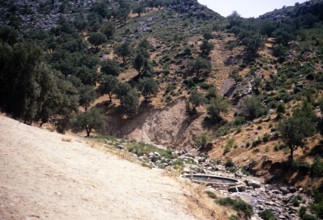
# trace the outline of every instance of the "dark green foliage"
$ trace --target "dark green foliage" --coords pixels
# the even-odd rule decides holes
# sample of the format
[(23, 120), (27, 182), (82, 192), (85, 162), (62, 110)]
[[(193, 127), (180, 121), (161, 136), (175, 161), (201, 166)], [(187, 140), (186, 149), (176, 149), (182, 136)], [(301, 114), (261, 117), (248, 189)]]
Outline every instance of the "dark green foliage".
[(295, 197), (291, 200), (291, 204), (295, 207), (298, 207), (300, 204), (299, 199), (296, 197)]
[(143, 50), (147, 51), (148, 50), (153, 49), (153, 47), (150, 43), (145, 37), (144, 39), (139, 42), (138, 46), (138, 50)]
[(204, 40), (203, 40), (202, 44), (200, 46), (201, 54), (205, 56), (208, 56), (210, 53), (214, 48), (214, 47), (213, 43), (208, 42), (210, 41)]
[(299, 147), (304, 147), (305, 143), (304, 144), (304, 139), (311, 136), (315, 133), (316, 129), (316, 124), (315, 117), (312, 112), (309, 108), (307, 104), (304, 104), (302, 108), (295, 110), (293, 116), (289, 118), (284, 120), (279, 124), (278, 129), (285, 143), (290, 149), (290, 160), (293, 161), (293, 154), (295, 150)]
[(139, 93), (134, 89), (127, 83), (118, 83), (117, 87), (115, 90), (115, 92), (120, 100), (121, 106), (126, 112), (126, 113), (130, 115), (134, 115), (138, 113), (139, 105)]
[(107, 59), (102, 63), (101, 68), (101, 72), (107, 75), (118, 76), (120, 74), (120, 70), (119, 65), (113, 60)]
[(36, 45), (25, 43), (17, 43), (12, 46), (5, 44), (0, 44), (0, 85), (1, 83), (0, 92), (0, 108), (14, 117), (23, 119), (27, 123), (31, 123), (37, 113), (37, 109), (38, 105), (37, 100), (39, 99), (42, 90), (48, 88), (42, 88), (40, 84), (43, 72), (41, 71), (35, 71), (40, 62), (41, 51)]
[(312, 173), (316, 176), (323, 176), (323, 161), (320, 156), (317, 156), (314, 161), (314, 162), (311, 167), (311, 169)]
[(283, 103), (279, 103), (276, 108), (276, 112), (279, 113), (285, 113), (285, 107)]
[(271, 211), (267, 209), (268, 210), (265, 210), (259, 213), (259, 216), (264, 220), (276, 220), (275, 216), (274, 215)]
[[(323, 118), (321, 118), (318, 123), (318, 129), (322, 135), (323, 133)], [(318, 101), (318, 105), (322, 114), (323, 114), (323, 98), (322, 98)]]
[(152, 78), (144, 77), (139, 79), (139, 86), (138, 84), (139, 90), (143, 96), (147, 99), (151, 96), (157, 94), (158, 90), (158, 85), (156, 81)]
[(138, 4), (138, 6), (137, 4), (133, 10), (134, 13), (137, 13), (140, 18), (141, 14), (141, 13), (145, 12), (145, 8), (142, 4)]
[(188, 62), (187, 66), (187, 70), (190, 74), (194, 74), (195, 72), (196, 76), (198, 76), (203, 73), (204, 74), (206, 75), (210, 73), (211, 71), (211, 63), (207, 60), (201, 57), (198, 57), (194, 60), (192, 60)]
[(116, 29), (115, 25), (113, 25), (115, 24), (111, 22), (107, 22), (105, 23), (104, 23), (101, 29), (101, 33), (105, 35), (107, 39), (112, 39), (115, 33)]
[(139, 75), (145, 75), (149, 76), (153, 72), (152, 65), (149, 59), (149, 53), (142, 49), (138, 51), (134, 59), (133, 63), (133, 67), (137, 70)]
[(120, 101), (124, 110), (125, 110), (128, 115), (134, 115), (138, 113), (139, 107), (139, 94), (135, 89), (131, 89), (125, 95), (120, 98)]
[(246, 120), (252, 120), (257, 118), (265, 114), (266, 111), (261, 102), (256, 96), (249, 96), (245, 98), (244, 98), (242, 103), (241, 110), (240, 114), (245, 117)]
[(206, 191), (206, 193), (209, 197), (213, 199), (217, 199), (217, 197), (214, 192), (208, 191)]
[(94, 130), (92, 129), (98, 130), (103, 129), (105, 124), (104, 117), (99, 111), (99, 110), (95, 108), (91, 108), (91, 109), (85, 112), (82, 112), (78, 114), (75, 120), (72, 125), (74, 129), (79, 130), (85, 130), (87, 134), (87, 137), (89, 137), (91, 132)]
[(93, 33), (89, 36), (88, 41), (93, 45), (97, 47), (102, 44), (103, 44), (107, 42), (107, 39), (105, 35), (101, 33), (95, 32), (97, 33)]
[(216, 122), (220, 120), (221, 118), (220, 113), (227, 113), (229, 106), (228, 102), (224, 99), (220, 97), (214, 97), (216, 98), (212, 98), (208, 107), (207, 106), (207, 111), (209, 119), (212, 121)]
[(8, 26), (1, 26), (0, 29), (0, 38), (2, 42), (7, 43), (10, 45), (12, 45), (18, 42), (19, 38), (19, 35), (17, 31), (12, 28)]
[(309, 214), (305, 214), (302, 218), (302, 220), (319, 220), (314, 216)]
[(112, 101), (112, 95), (115, 91), (116, 90), (118, 85), (118, 81), (114, 76), (110, 75), (104, 75), (101, 80), (100, 83), (99, 89), (98, 90), (101, 95), (106, 94), (110, 95), (109, 96), (110, 102)]
[(203, 34), (203, 38), (208, 41), (209, 40), (214, 38), (213, 34), (210, 32), (206, 32)]
[(79, 89), (80, 98), (78, 103), (86, 109), (90, 106), (90, 104), (96, 97), (96, 93), (93, 87), (94, 86), (91, 86), (87, 85), (80, 88)]
[(121, 44), (116, 47), (115, 51), (117, 55), (122, 57), (123, 61), (124, 64), (125, 62), (125, 58), (131, 56), (132, 52), (131, 48), (129, 43), (125, 42)]
[(323, 187), (322, 185), (317, 189), (315, 189), (313, 194), (314, 200), (312, 205), (311, 203), (311, 211), (316, 214), (317, 217), (321, 219), (323, 218)]
[(225, 166), (227, 168), (235, 167), (235, 166), (234, 162), (230, 159), (226, 161)]
[(189, 100), (189, 101), (193, 106), (194, 109), (199, 106), (204, 104), (206, 100), (205, 99), (204, 95), (203, 94), (198, 92), (197, 90), (193, 90), (190, 95)]
[(236, 200), (232, 199), (228, 197), (227, 198), (219, 199), (217, 201), (218, 204), (224, 206), (230, 206), (235, 210), (239, 213), (238, 214), (243, 216), (244, 217), (248, 218), (252, 216), (253, 214), (253, 209), (251, 205), (247, 203), (240, 199)]
[(302, 220), (305, 215), (307, 210), (307, 208), (303, 206), (301, 207), (300, 207), (299, 211), (299, 215)]

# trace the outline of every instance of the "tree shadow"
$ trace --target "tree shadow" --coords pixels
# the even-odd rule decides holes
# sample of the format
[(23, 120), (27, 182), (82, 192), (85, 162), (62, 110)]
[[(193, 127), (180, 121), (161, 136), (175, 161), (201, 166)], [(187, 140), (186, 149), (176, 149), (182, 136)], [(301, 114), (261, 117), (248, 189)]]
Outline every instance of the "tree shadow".
[(323, 157), (323, 140), (322, 140), (313, 148), (312, 148), (309, 154), (311, 156), (318, 156)]

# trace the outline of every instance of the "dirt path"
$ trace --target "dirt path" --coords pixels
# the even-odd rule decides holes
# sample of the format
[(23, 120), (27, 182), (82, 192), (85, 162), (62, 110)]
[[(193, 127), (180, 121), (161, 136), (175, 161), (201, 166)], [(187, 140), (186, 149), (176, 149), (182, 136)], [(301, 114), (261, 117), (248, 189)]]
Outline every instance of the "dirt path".
[[(159, 170), (150, 170), (112, 155), (106, 154), (89, 147), (84, 141), (75, 137), (69, 137), (26, 125), (0, 115), (0, 219), (114, 219), (118, 220), (127, 219), (154, 220), (199, 219), (192, 214), (191, 205), (184, 193), (187, 195), (180, 183), (172, 178), (163, 176)], [(63, 141), (67, 138), (71, 138), (71, 142)]]

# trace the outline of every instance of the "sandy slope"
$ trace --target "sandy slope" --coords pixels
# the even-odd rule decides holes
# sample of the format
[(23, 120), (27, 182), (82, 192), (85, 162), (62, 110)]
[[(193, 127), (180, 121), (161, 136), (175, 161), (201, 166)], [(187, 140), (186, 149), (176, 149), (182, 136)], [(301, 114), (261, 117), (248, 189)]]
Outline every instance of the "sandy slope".
[(62, 141), (64, 136), (41, 129), (25, 125), (0, 115), (0, 219), (114, 219), (147, 219), (151, 220), (198, 219), (189, 210), (189, 203), (185, 194), (187, 194), (178, 182), (171, 178), (161, 175), (161, 171), (155, 170), (150, 170), (112, 155), (106, 154), (89, 147), (83, 140), (73, 137), (71, 142)]

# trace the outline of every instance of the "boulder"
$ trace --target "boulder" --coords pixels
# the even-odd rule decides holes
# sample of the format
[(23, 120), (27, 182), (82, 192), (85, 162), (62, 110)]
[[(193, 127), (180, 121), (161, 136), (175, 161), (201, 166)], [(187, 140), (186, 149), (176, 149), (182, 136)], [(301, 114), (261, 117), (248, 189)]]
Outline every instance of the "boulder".
[(244, 185), (239, 185), (237, 186), (232, 186), (228, 188), (228, 191), (231, 192), (244, 192), (246, 190), (246, 186)]
[(245, 181), (246, 185), (252, 187), (253, 189), (260, 188), (261, 188), (261, 183), (257, 181), (248, 179), (246, 180)]

